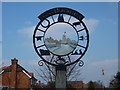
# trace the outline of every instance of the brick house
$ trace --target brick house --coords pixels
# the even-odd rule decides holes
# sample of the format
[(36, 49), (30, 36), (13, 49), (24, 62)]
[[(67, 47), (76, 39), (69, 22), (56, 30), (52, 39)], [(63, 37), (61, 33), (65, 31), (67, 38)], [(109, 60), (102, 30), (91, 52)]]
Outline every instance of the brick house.
[[(84, 84), (83, 81), (67, 81), (67, 86), (68, 90), (71, 88), (71, 90), (84, 90), (84, 89), (88, 88), (88, 84)], [(46, 86), (45, 88), (54, 88), (55, 86), (55, 82), (53, 82), (49, 81)], [(73, 88), (74, 89), (72, 89), (72, 88)]]
[(84, 85), (83, 81), (70, 81), (66, 82), (70, 85), (71, 85), (72, 88), (76, 88), (78, 90), (83, 90), (84, 86)]
[(14, 58), (14, 59), (11, 60), (11, 65), (9, 66), (2, 67), (0, 73), (0, 77), (2, 77), (1, 81), (2, 83), (0, 85), (1, 87), (5, 87), (8, 86), (6, 87), (21, 88), (28, 88), (29, 89), (35, 87), (37, 83), (36, 84), (37, 80), (34, 76), (33, 73), (31, 73), (26, 70), (21, 66), (18, 64), (18, 60)]

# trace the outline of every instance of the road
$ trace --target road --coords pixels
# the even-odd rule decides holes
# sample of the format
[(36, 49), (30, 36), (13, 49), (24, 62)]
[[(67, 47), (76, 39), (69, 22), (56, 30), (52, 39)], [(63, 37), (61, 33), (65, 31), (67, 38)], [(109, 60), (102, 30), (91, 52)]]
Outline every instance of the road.
[(73, 51), (74, 48), (69, 46), (70, 45), (61, 44), (59, 47), (49, 48), (51, 52), (53, 52), (55, 54), (60, 55), (64, 55), (70, 53), (72, 51)]

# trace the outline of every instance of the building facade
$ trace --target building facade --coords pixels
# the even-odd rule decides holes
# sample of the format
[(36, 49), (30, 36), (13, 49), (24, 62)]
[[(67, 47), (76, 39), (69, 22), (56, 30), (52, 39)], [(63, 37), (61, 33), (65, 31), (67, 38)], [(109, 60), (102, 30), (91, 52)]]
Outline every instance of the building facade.
[(25, 89), (23, 88), (27, 89), (34, 88), (36, 86), (37, 80), (34, 76), (33, 73), (30, 73), (21, 66), (18, 64), (18, 60), (14, 58), (14, 59), (11, 60), (11, 65), (9, 66), (2, 67), (0, 73), (0, 77), (2, 77), (1, 81), (2, 83), (0, 85), (2, 87), (7, 87), (16, 88), (20, 88)]

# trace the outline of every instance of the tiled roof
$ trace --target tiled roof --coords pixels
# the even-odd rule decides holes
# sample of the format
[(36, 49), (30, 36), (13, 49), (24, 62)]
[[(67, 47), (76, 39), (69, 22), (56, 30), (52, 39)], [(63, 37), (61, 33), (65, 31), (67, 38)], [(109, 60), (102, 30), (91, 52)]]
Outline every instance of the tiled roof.
[(50, 81), (48, 82), (47, 83), (47, 84), (45, 88), (50, 88), (54, 87), (55, 83), (55, 82)]
[(2, 67), (1, 71), (2, 70), (11, 69), (11, 66), (6, 66)]
[(31, 72), (28, 73), (30, 74), (28, 75), (33, 76), (33, 73)]
[[(23, 67), (18, 64), (17, 65), (17, 71), (22, 72), (23, 69), (29, 76), (30, 74), (30, 76), (35, 78), (32, 72), (29, 72), (23, 68)], [(2, 70), (7, 71), (11, 71), (12, 67), (12, 65), (8, 66), (5, 66), (0, 69), (0, 72), (4, 71)]]
[(84, 83), (82, 82), (84, 81), (67, 81), (67, 83), (72, 85), (72, 87), (78, 88), (82, 88)]
[[(83, 81), (67, 81), (67, 84), (69, 84), (74, 88), (84, 88), (84, 85)], [(53, 86), (55, 82), (48, 82), (46, 86), (46, 88), (49, 88), (52, 84)], [(86, 85), (85, 85), (86, 88), (88, 86)]]

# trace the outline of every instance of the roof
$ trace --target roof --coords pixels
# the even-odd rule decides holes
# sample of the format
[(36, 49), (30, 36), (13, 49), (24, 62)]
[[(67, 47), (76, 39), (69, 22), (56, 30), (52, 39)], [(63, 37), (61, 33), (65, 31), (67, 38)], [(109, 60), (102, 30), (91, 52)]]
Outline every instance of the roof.
[(5, 66), (0, 69), (2, 70), (11, 69), (11, 66)]
[(31, 72), (29, 72), (30, 77), (31, 76), (33, 76), (35, 75)]
[[(83, 88), (84, 86), (84, 85), (83, 81), (67, 81), (67, 84), (71, 85), (73, 88)], [(48, 88), (52, 86), (54, 86), (55, 82), (53, 82), (49, 81), (46, 86), (46, 88)], [(86, 86), (87, 88), (87, 85)]]
[(44, 87), (47, 88), (53, 88), (55, 84), (55, 82), (54, 81), (50, 81), (46, 83), (48, 84)]
[(84, 83), (82, 82), (84, 81), (67, 81), (68, 84), (72, 85), (72, 87), (77, 88), (83, 88)]
[[(17, 72), (22, 72), (26, 74), (29, 78), (33, 78), (37, 80), (34, 76), (35, 75), (31, 72), (29, 72), (23, 68), (23, 67), (18, 64), (17, 65)], [(2, 74), (4, 72), (11, 72), (12, 68), (12, 65), (8, 66), (5, 66), (0, 69), (0, 74)]]

